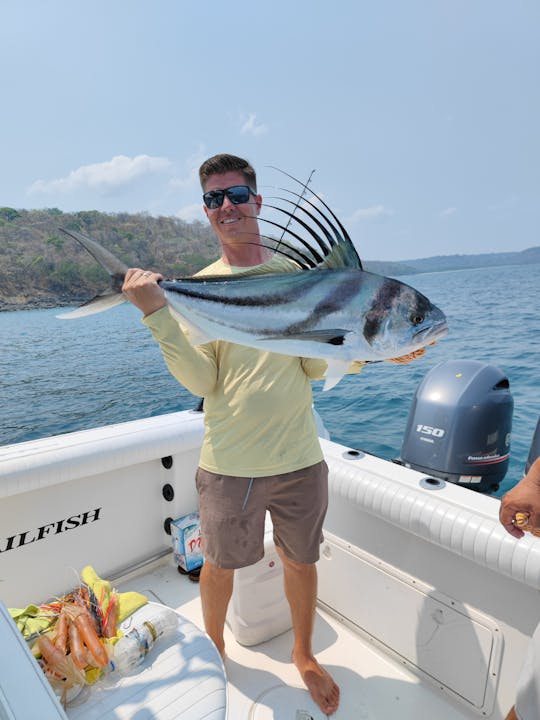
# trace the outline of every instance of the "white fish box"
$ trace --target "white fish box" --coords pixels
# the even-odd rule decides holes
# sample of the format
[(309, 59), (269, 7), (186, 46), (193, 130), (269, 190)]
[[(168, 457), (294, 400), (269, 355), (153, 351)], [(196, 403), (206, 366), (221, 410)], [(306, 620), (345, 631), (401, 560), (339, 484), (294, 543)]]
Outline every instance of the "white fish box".
[(284, 593), (282, 564), (273, 541), (272, 524), (268, 513), (265, 525), (264, 548), (264, 557), (254, 565), (235, 570), (233, 591), (227, 614), (227, 622), (238, 643), (249, 646), (266, 641), (289, 630), (292, 626), (289, 606)]

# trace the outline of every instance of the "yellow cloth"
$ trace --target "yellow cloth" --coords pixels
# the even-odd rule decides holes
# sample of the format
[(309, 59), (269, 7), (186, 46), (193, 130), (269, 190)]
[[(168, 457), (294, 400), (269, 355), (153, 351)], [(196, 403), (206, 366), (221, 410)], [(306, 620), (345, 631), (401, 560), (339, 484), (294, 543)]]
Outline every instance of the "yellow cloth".
[[(28, 605), (25, 609), (11, 608), (7, 609), (24, 637), (28, 639), (37, 634), (43, 633), (52, 628), (57, 620), (57, 614), (35, 605)], [(92, 566), (86, 566), (81, 573), (82, 581), (91, 588), (100, 604), (101, 608), (106, 611), (110, 597), (111, 591), (110, 582), (102, 579), (98, 576)], [(119, 623), (148, 602), (146, 597), (138, 592), (131, 591), (118, 594), (118, 611), (117, 622)]]
[[(291, 472), (319, 462), (323, 457), (318, 438), (312, 407), (311, 379), (322, 379), (327, 367), (325, 360), (285, 356), (218, 340), (194, 348), (168, 309), (164, 307), (142, 319), (158, 342), (171, 374), (193, 394), (204, 397), (205, 434), (200, 457), (200, 466), (210, 472), (247, 477), (258, 477)], [(298, 271), (297, 263), (280, 256), (275, 256), (269, 261), (253, 268), (232, 267), (219, 260), (201, 271), (198, 275), (227, 275), (248, 271), (252, 274)], [(354, 363), (350, 371), (358, 372), (363, 364)]]
[(24, 609), (14, 608), (8, 608), (8, 611), (15, 622), (19, 630), (23, 635), (27, 639), (35, 635), (43, 633), (53, 627), (56, 621), (56, 614), (45, 612), (35, 605), (29, 605)]
[[(106, 611), (109, 603), (111, 592), (111, 587), (110, 582), (99, 577), (92, 566), (86, 566), (81, 572), (81, 578), (85, 584), (91, 588), (103, 611)], [(122, 593), (117, 593), (118, 601), (118, 609), (117, 622), (119, 623), (149, 601), (144, 595), (134, 591), (129, 591)]]
[[(81, 572), (81, 578), (85, 584), (91, 588), (103, 611), (106, 612), (110, 599), (112, 590), (110, 582), (99, 577), (92, 566), (85, 566)], [(144, 595), (134, 591), (129, 591), (122, 593), (117, 593), (118, 608), (117, 623), (119, 623), (149, 601)], [(104, 671), (100, 668), (90, 667), (85, 670), (86, 683), (92, 684), (101, 678)], [(105, 644), (111, 646), (115, 644), (122, 635), (122, 631), (117, 631), (116, 637), (102, 640)]]

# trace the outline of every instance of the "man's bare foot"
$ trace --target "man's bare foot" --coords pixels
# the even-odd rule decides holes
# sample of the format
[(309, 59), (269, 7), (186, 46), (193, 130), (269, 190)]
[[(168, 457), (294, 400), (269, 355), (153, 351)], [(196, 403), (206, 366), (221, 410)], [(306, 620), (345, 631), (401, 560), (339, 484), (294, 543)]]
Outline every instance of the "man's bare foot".
[(339, 688), (330, 675), (313, 657), (297, 658), (293, 654), (292, 658), (306, 686), (312, 697), (323, 713), (327, 715), (331, 715), (336, 712), (339, 705), (340, 696), (340, 692)]

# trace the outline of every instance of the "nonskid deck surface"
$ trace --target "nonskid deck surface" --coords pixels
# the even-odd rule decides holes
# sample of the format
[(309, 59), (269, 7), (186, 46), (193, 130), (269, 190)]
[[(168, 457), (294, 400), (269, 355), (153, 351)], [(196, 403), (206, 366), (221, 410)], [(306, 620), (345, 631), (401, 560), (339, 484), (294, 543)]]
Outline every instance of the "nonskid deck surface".
[[(443, 720), (471, 720), (476, 714), (458, 706), (407, 670), (397, 661), (386, 656), (364, 639), (326, 612), (318, 608), (314, 637), (314, 649), (318, 659), (331, 673), (341, 689), (341, 706), (332, 717), (337, 720), (416, 720), (421, 717)], [(290, 660), (292, 635), (290, 631), (259, 645), (245, 647), (237, 643), (230, 630), (226, 627), (226, 653), (225, 668), (228, 681), (228, 720), (321, 720), (326, 717), (317, 707), (303, 686), (299, 673)], [(136, 590), (146, 595), (149, 600), (170, 606), (199, 628), (203, 626), (198, 584), (179, 574), (171, 558), (140, 574), (116, 581), (118, 591)], [(122, 706), (122, 687), (107, 701), (112, 713), (107, 717), (138, 720), (179, 716), (167, 712), (166, 706), (159, 713), (144, 703), (168, 688), (159, 675), (160, 649), (157, 643), (144, 665), (151, 665), (155, 673), (144, 672), (149, 682), (155, 684), (155, 689), (145, 686), (138, 706), (131, 701)], [(68, 710), (69, 718), (82, 718), (87, 714), (74, 707)], [(133, 674), (122, 682), (140, 683), (142, 677)], [(166, 704), (165, 696), (159, 703)]]

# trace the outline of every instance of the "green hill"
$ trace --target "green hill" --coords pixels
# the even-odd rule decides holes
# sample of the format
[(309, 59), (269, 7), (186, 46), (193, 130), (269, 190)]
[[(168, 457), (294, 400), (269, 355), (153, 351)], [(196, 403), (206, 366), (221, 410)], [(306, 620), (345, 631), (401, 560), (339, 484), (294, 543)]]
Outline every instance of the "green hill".
[(145, 214), (109, 214), (92, 211), (64, 213), (54, 208), (42, 210), (15, 210), (11, 208), (0, 208), (0, 310), (40, 307), (55, 307), (89, 299), (108, 287), (108, 276), (89, 254), (76, 243), (59, 231), (60, 227), (77, 231), (89, 236), (104, 246), (130, 266), (156, 269), (170, 277), (190, 275), (217, 258), (220, 253), (218, 240), (208, 225), (200, 222), (188, 223), (174, 217), (152, 217)]

